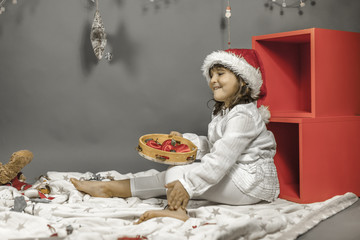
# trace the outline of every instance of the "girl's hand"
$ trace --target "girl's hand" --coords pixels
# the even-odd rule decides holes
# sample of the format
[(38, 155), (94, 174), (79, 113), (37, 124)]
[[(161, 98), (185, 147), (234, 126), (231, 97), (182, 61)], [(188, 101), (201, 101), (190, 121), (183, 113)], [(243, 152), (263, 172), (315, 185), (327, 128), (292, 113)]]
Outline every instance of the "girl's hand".
[(171, 131), (169, 135), (172, 136), (177, 136), (182, 137), (182, 134), (176, 131)]
[(183, 186), (180, 181), (176, 180), (176, 181), (166, 184), (165, 187), (168, 188), (168, 192), (167, 197), (169, 208), (171, 210), (176, 210), (180, 207), (183, 207), (181, 208), (185, 209), (189, 201), (190, 197), (186, 190)]

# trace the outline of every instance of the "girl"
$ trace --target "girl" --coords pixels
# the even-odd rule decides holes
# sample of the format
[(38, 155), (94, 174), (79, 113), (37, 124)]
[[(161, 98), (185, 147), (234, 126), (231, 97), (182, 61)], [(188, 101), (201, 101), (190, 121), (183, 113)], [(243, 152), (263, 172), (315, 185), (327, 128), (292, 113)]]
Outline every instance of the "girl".
[(179, 135), (192, 141), (198, 148), (197, 156), (202, 162), (183, 166), (175, 166), (154, 176), (107, 182), (95, 182), (71, 180), (77, 189), (97, 197), (133, 197), (147, 198), (167, 195), (168, 209), (153, 211), (148, 211), (143, 214), (137, 223), (140, 223), (154, 217), (172, 217), (187, 221), (186, 207), (189, 199), (197, 198), (225, 204), (236, 205), (254, 204), (264, 200), (271, 202), (276, 199), (279, 193), (279, 186), (276, 169), (273, 160), (276, 148), (275, 140), (272, 133), (265, 128), (270, 116), (269, 111), (263, 106), (257, 108), (257, 100), (264, 99), (266, 91), (262, 75), (263, 68), (254, 49), (229, 49), (225, 51), (216, 51), (207, 56), (202, 67), (203, 73), (214, 95), (215, 105), (213, 111), (212, 120), (209, 125), (207, 137), (188, 133), (183, 135), (174, 131), (170, 135)]

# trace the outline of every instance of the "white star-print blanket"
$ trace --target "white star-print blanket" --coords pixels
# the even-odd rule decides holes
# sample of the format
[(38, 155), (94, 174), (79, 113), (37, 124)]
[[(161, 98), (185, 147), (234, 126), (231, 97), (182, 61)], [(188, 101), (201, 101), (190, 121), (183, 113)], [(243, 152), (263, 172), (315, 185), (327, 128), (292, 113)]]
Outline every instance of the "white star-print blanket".
[(9, 186), (0, 186), (0, 233), (1, 239), (31, 239), (55, 237), (50, 239), (81, 240), (106, 240), (139, 239), (173, 240), (204, 239), (293, 239), (309, 230), (323, 220), (346, 208), (358, 200), (357, 196), (352, 193), (336, 196), (326, 201), (309, 204), (299, 204), (280, 199), (272, 203), (262, 203), (246, 206), (232, 206), (197, 200), (191, 200), (188, 205), (189, 219), (185, 222), (168, 217), (151, 219), (138, 225), (133, 224), (145, 210), (162, 209), (167, 205), (166, 199), (154, 198), (144, 200), (134, 197), (125, 199), (119, 198), (99, 198), (91, 197), (76, 190), (69, 180), (72, 176), (79, 179), (90, 179), (96, 176), (100, 178), (122, 179), (137, 176), (156, 174), (156, 169), (151, 171), (123, 175), (115, 171), (102, 172), (95, 174), (91, 173), (63, 172), (48, 172), (47, 176), (51, 191), (50, 196), (55, 198), (48, 203), (36, 203), (25, 197), (27, 205), (23, 212), (12, 211), (15, 197), (21, 196), (21, 192)]

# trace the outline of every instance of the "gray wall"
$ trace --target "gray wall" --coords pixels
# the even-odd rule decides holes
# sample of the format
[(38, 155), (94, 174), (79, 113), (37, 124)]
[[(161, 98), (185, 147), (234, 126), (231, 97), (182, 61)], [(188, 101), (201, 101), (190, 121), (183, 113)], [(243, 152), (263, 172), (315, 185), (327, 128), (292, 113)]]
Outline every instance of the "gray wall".
[[(149, 133), (167, 133), (172, 130), (205, 134), (211, 111), (206, 105), (211, 95), (201, 74), (200, 69), (204, 57), (213, 50), (226, 48), (227, 34), (224, 28), (223, 16), (226, 5), (226, 0), (173, 0), (161, 1), (158, 8), (147, 0), (100, 0), (99, 7), (108, 36), (107, 52), (112, 52), (114, 56), (111, 62), (105, 60), (97, 61), (92, 51), (89, 39), (90, 28), (95, 10), (94, 4), (89, 0), (19, 0), (17, 6), (8, 1), (6, 12), (0, 16), (0, 161), (6, 163), (13, 151), (28, 149), (34, 153), (34, 161), (22, 170), (30, 182), (48, 171), (64, 171), (95, 172), (107, 170), (116, 170), (123, 173), (140, 171), (152, 168), (161, 170), (166, 167), (141, 158), (135, 150), (140, 136)], [(264, 7), (265, 0), (232, 0), (231, 5), (233, 14), (231, 19), (232, 47), (251, 48), (251, 36), (315, 27), (349, 31), (360, 32), (360, 0), (318, 0), (315, 6), (306, 5), (303, 16), (298, 15), (296, 9), (287, 9), (282, 17), (277, 7), (272, 12)]]

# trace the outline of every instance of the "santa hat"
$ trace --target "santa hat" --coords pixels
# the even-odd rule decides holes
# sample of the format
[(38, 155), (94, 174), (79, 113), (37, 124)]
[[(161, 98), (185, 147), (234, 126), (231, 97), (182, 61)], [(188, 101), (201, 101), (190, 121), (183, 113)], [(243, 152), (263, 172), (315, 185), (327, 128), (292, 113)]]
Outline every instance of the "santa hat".
[(208, 82), (209, 83), (211, 78), (209, 70), (216, 64), (220, 64), (232, 71), (235, 74), (241, 77), (249, 87), (251, 90), (251, 98), (258, 98), (257, 104), (259, 108), (260, 113), (264, 121), (267, 123), (269, 122), (270, 114), (268, 108), (260, 104), (265, 99), (267, 92), (266, 88), (265, 79), (264, 69), (261, 61), (257, 53), (254, 49), (229, 49), (224, 51), (216, 51), (208, 55), (205, 59), (202, 68), (203, 74)]

